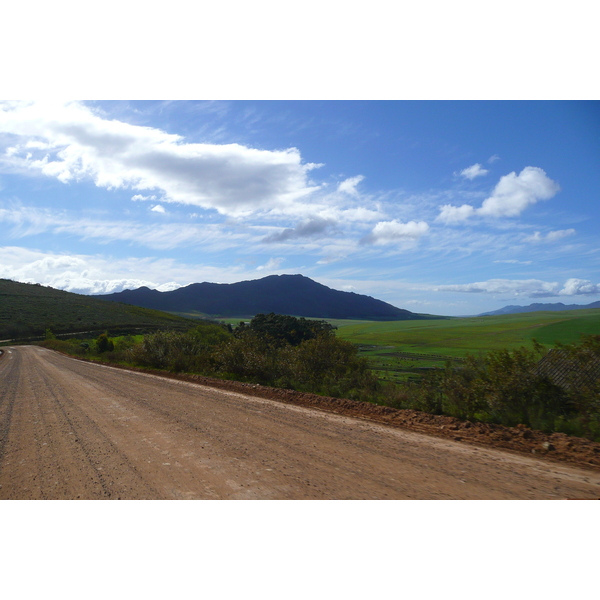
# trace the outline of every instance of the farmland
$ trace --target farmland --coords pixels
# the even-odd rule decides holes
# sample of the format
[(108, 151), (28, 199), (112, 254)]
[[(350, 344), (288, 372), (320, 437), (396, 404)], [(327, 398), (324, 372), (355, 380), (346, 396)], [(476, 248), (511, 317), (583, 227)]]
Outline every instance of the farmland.
[(361, 355), (368, 357), (371, 365), (380, 378), (390, 380), (406, 380), (426, 369), (443, 366), (447, 360), (459, 362), (469, 354), (476, 355), (500, 348), (514, 349), (523, 346), (530, 347), (533, 339), (547, 346), (553, 346), (556, 342), (569, 343), (578, 342), (582, 334), (600, 334), (600, 309), (588, 309), (563, 312), (549, 312), (523, 313), (490, 317), (453, 318), (436, 320), (381, 322), (356, 321), (346, 323), (336, 322), (338, 336), (359, 346)]

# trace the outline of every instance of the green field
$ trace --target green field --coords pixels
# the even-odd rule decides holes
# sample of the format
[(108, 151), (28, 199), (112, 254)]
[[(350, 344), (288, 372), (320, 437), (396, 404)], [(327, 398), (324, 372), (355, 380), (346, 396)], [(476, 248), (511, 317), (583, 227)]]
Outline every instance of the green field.
[(338, 336), (359, 346), (361, 354), (369, 358), (372, 367), (383, 380), (406, 380), (427, 369), (443, 366), (447, 360), (459, 361), (470, 353), (475, 355), (499, 348), (517, 348), (521, 346), (531, 347), (532, 338), (547, 346), (553, 346), (556, 342), (571, 343), (579, 341), (582, 334), (600, 334), (600, 308), (571, 311), (524, 313), (510, 315), (419, 321), (359, 322), (336, 323)]

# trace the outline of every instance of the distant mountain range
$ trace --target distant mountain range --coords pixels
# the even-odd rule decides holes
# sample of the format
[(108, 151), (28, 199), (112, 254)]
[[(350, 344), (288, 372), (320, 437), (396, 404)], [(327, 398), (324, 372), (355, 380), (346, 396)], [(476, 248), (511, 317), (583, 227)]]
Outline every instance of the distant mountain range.
[(247, 317), (262, 313), (286, 314), (301, 317), (378, 320), (412, 320), (429, 318), (364, 295), (334, 290), (301, 275), (272, 275), (261, 279), (230, 284), (196, 283), (169, 292), (161, 292), (144, 287), (95, 297), (101, 299), (181, 314), (198, 313), (214, 317)]
[(586, 305), (580, 305), (574, 304), (566, 305), (562, 303), (535, 303), (527, 306), (509, 305), (495, 311), (483, 313), (477, 316), (495, 316), (507, 314), (512, 314), (528, 312), (549, 311), (560, 311), (588, 309), (600, 308), (600, 300)]

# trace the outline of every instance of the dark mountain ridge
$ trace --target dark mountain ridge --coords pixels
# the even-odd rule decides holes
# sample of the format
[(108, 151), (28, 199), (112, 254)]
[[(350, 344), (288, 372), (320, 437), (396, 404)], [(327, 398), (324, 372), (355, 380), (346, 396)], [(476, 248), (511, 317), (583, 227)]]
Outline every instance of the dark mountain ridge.
[(586, 305), (571, 304), (567, 305), (561, 303), (534, 303), (527, 306), (509, 305), (495, 311), (483, 313), (477, 316), (494, 316), (508, 314), (513, 314), (529, 312), (548, 311), (563, 311), (600, 308), (600, 300)]
[(168, 292), (161, 292), (144, 287), (96, 297), (106, 300), (172, 312), (184, 313), (197, 312), (216, 317), (253, 316), (260, 313), (273, 313), (316, 318), (360, 319), (375, 320), (403, 320), (428, 318), (365, 295), (335, 290), (300, 275), (271, 275), (261, 279), (228, 284), (206, 283), (196, 283)]

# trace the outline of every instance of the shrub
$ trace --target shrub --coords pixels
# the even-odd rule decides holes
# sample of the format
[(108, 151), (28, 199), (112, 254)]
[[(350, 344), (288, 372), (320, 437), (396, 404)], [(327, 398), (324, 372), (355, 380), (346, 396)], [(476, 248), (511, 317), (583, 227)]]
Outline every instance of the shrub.
[(145, 336), (141, 343), (133, 346), (125, 353), (128, 360), (136, 364), (161, 369), (167, 369), (177, 372), (183, 371), (208, 373), (214, 370), (213, 363), (212, 351), (215, 346), (232, 337), (225, 327), (214, 323), (203, 323), (185, 333), (170, 331), (161, 331)]
[(107, 333), (104, 333), (99, 335), (95, 342), (96, 350), (99, 353), (108, 352), (106, 351), (112, 352), (114, 349), (114, 344), (112, 340), (110, 340)]
[(277, 359), (277, 348), (270, 343), (270, 339), (247, 328), (216, 348), (212, 355), (217, 371), (226, 374), (230, 374), (243, 379), (248, 379), (262, 383), (267, 383), (278, 377)]

